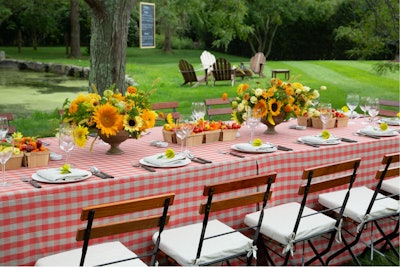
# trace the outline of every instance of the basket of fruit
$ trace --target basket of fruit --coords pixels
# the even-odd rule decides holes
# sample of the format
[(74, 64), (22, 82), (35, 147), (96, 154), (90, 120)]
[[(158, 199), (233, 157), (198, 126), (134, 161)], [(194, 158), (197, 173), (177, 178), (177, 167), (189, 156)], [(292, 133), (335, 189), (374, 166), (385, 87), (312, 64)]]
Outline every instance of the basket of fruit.
[(14, 146), (20, 150), (24, 155), (22, 165), (23, 166), (30, 168), (44, 166), (48, 165), (49, 160), (50, 156), (50, 150), (46, 148), (43, 144), (41, 140), (34, 137), (23, 137), (21, 133), (18, 132), (13, 134), (14, 142)]

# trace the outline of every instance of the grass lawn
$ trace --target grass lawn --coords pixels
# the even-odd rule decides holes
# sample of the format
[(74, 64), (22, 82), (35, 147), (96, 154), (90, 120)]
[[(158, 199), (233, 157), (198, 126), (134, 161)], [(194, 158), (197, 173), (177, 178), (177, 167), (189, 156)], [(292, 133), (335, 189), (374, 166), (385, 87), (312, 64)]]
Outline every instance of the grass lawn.
[[(373, 96), (388, 99), (399, 99), (399, 73), (387, 73), (381, 76), (374, 71), (374, 65), (380, 61), (267, 61), (264, 71), (266, 78), (258, 78), (258, 74), (251, 78), (237, 78), (235, 87), (230, 86), (230, 81), (220, 81), (213, 87), (211, 81), (207, 87), (204, 83), (197, 87), (182, 86), (183, 79), (178, 69), (178, 63), (179, 59), (185, 59), (193, 65), (195, 69), (200, 69), (200, 58), (201, 50), (175, 50), (167, 55), (158, 49), (150, 49), (128, 48), (127, 55), (126, 73), (133, 77), (138, 84), (140, 89), (150, 89), (152, 84), (156, 79), (160, 79), (156, 87), (156, 93), (152, 95), (152, 102), (173, 101), (179, 101), (179, 111), (184, 114), (190, 114), (191, 102), (203, 100), (207, 98), (219, 98), (225, 91), (231, 97), (236, 95), (236, 86), (242, 82), (249, 83), (251, 87), (267, 87), (271, 76), (271, 69), (285, 68), (290, 69), (291, 81), (298, 81), (312, 88), (318, 88), (322, 85), (327, 86), (328, 90), (320, 91), (321, 101), (330, 102), (334, 108), (340, 108), (345, 105), (346, 95), (350, 92), (355, 92), (363, 96)], [(66, 58), (64, 47), (40, 47), (35, 51), (30, 48), (23, 48), (22, 53), (18, 55), (16, 47), (0, 47), (0, 49), (5, 51), (7, 58), (21, 59), (35, 61), (77, 65), (82, 66), (89, 66), (89, 58), (85, 56), (79, 60)], [(249, 64), (249, 59), (220, 53), (213, 52), (216, 57), (224, 57), (230, 61), (232, 65), (238, 65), (242, 62)], [(18, 129), (22, 131), (32, 129), (26, 119), (16, 119), (15, 123)], [(205, 71), (199, 70), (198, 75), (203, 75)], [(60, 107), (65, 99), (59, 99)], [(0, 110), (2, 112), (14, 112), (11, 110)], [(15, 99), (18, 99), (18, 92), (15, 92)], [(43, 106), (47, 98), (43, 96)], [(0, 99), (4, 99), (1, 90)], [(283, 75), (278, 77), (283, 79)]]

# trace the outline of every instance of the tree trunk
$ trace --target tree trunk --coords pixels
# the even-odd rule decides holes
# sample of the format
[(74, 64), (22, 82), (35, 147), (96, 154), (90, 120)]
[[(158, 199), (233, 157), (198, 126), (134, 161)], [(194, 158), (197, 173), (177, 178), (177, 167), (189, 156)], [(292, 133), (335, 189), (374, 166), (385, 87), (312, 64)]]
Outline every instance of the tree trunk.
[(92, 14), (91, 19), (90, 64), (89, 84), (94, 84), (97, 88), (101, 96), (105, 90), (114, 84), (116, 89), (123, 93), (125, 92), (125, 87), (126, 49), (130, 15), (134, 5), (136, 4), (136, 0), (85, 0), (91, 9)]
[(169, 25), (166, 25), (165, 30), (165, 38), (163, 47), (163, 51), (166, 52), (170, 52), (172, 51), (171, 36), (171, 30)]
[(22, 32), (20, 26), (18, 29), (18, 53), (21, 54), (22, 50)]
[(81, 57), (80, 44), (80, 34), (79, 13), (79, 0), (72, 0), (70, 1), (71, 9), (70, 13), (71, 33), (71, 37), (70, 41), (71, 51), (70, 57), (75, 58), (79, 58)]

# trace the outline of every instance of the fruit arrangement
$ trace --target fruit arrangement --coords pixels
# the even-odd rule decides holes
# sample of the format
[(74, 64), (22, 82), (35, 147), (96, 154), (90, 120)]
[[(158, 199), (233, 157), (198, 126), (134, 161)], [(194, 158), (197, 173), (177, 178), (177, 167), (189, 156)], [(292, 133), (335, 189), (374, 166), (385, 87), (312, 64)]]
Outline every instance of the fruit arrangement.
[(47, 148), (45, 148), (41, 140), (34, 137), (25, 137), (19, 132), (17, 132), (13, 134), (14, 144), (15, 148), (17, 148), (21, 151), (30, 152), (34, 152), (47, 151)]

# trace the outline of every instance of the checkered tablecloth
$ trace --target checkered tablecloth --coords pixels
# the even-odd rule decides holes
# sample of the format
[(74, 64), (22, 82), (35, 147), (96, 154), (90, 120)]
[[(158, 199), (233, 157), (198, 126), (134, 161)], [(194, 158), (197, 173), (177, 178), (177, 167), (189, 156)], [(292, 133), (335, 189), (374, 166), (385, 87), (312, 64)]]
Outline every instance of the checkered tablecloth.
[[(266, 135), (262, 133), (267, 129), (263, 124), (256, 128), (255, 136), (266, 142), (293, 148), (291, 152), (279, 151), (263, 154), (243, 154), (245, 159), (219, 153), (218, 151), (232, 151), (231, 145), (249, 141), (249, 129), (244, 127), (238, 131), (240, 135), (235, 141), (219, 142), (190, 147), (190, 151), (195, 155), (212, 161), (212, 164), (201, 164), (193, 162), (186, 166), (178, 168), (158, 169), (154, 174), (141, 168), (132, 167), (132, 163), (137, 163), (142, 157), (164, 152), (165, 148), (150, 146), (151, 140), (162, 140), (161, 128), (155, 128), (147, 135), (138, 140), (129, 139), (120, 146), (126, 153), (122, 155), (106, 155), (109, 146), (99, 140), (95, 141), (93, 151), (89, 153), (89, 148), (75, 148), (71, 154), (71, 163), (77, 168), (88, 170), (91, 164), (106, 172), (115, 176), (115, 179), (102, 179), (94, 176), (82, 182), (62, 184), (42, 184), (42, 189), (36, 189), (29, 184), (21, 181), (22, 176), (30, 176), (41, 168), (52, 168), (61, 166), (64, 161), (50, 161), (48, 166), (39, 168), (23, 168), (6, 172), (7, 180), (12, 186), (0, 187), (1, 210), (0, 219), (0, 265), (31, 265), (40, 257), (81, 246), (80, 242), (74, 241), (77, 227), (84, 225), (79, 219), (81, 207), (85, 206), (169, 192), (176, 192), (176, 199), (174, 205), (170, 207), (171, 219), (167, 227), (174, 227), (201, 221), (198, 211), (204, 184), (273, 171), (278, 173), (277, 181), (273, 188), (273, 197), (268, 205), (275, 205), (299, 199), (297, 191), (300, 182), (299, 178), (303, 168), (352, 158), (361, 157), (362, 161), (358, 174), (356, 185), (372, 186), (374, 175), (384, 154), (400, 151), (399, 137), (388, 137), (377, 140), (366, 137), (355, 135), (356, 130), (366, 126), (361, 124), (361, 120), (356, 120), (356, 124), (341, 128), (330, 129), (331, 134), (356, 140), (359, 143), (345, 143), (317, 148), (307, 146), (296, 142), (300, 136), (318, 134), (321, 130), (310, 128), (304, 131), (289, 129), (289, 125), (297, 122), (290, 121), (277, 126), (278, 135)], [(150, 249), (152, 231), (143, 231), (139, 233), (122, 235), (118, 238), (133, 250), (139, 252)], [(223, 220), (228, 223), (237, 225), (243, 222), (243, 210), (235, 210), (225, 214)], [(47, 138), (50, 150), (63, 155), (55, 138)], [(180, 151), (180, 146), (175, 144), (169, 144), (176, 151)], [(109, 239), (102, 238), (92, 243), (102, 242)], [(341, 262), (350, 259), (342, 256)], [(322, 240), (320, 246), (325, 246)]]

